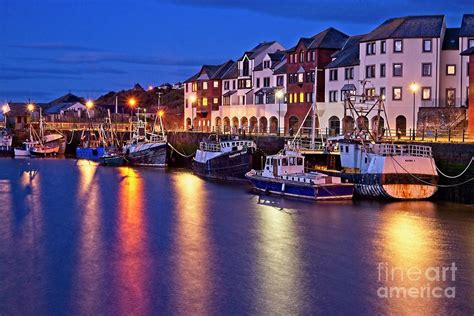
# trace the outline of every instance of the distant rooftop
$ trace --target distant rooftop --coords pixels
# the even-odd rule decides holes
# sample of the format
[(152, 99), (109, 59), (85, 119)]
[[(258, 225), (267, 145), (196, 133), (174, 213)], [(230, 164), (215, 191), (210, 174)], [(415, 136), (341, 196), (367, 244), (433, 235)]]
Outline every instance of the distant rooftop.
[(314, 49), (318, 48), (325, 49), (341, 49), (345, 42), (349, 36), (342, 32), (332, 27), (331, 27), (317, 34), (310, 38), (300, 38), (296, 46), (288, 50), (288, 52), (293, 52), (301, 41), (305, 47), (309, 49)]
[(474, 14), (465, 14), (463, 17), (461, 24), (460, 36), (463, 37), (467, 37), (474, 36)]
[(325, 68), (347, 67), (352, 66), (359, 65), (360, 61), (359, 58), (359, 44), (361, 40), (365, 35), (358, 35), (356, 36), (352, 36), (348, 38), (342, 49), (334, 54), (332, 55), (335, 59), (328, 64)]

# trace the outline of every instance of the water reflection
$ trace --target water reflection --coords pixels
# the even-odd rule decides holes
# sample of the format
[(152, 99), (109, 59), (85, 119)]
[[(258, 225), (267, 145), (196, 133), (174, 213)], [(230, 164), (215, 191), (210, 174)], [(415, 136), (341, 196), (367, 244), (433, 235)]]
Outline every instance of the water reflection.
[(304, 282), (302, 274), (303, 268), (299, 246), (300, 242), (294, 217), (295, 210), (285, 208), (284, 199), (265, 196), (257, 196), (258, 205), (255, 211), (257, 216), (257, 229), (256, 244), (258, 287), (257, 292), (261, 298), (255, 302), (255, 310), (260, 314), (271, 314), (275, 312), (274, 302), (279, 302), (279, 312), (283, 314), (295, 314), (302, 313), (302, 306), (294, 303), (302, 300), (301, 286)]
[(102, 251), (103, 243), (101, 233), (102, 224), (101, 221), (101, 196), (102, 192), (96, 177), (98, 165), (84, 161), (78, 161), (77, 165), (79, 174), (76, 202), (80, 215), (80, 228), (77, 256), (77, 267), (75, 271), (74, 296), (80, 298), (80, 303), (81, 312), (85, 314), (97, 314), (100, 309), (101, 296), (92, 294), (93, 293), (98, 293), (102, 286), (101, 272), (103, 271), (103, 256)]
[(117, 277), (117, 284), (116, 289), (119, 297), (114, 301), (118, 306), (118, 310), (125, 311), (130, 314), (148, 314), (150, 307), (150, 297), (146, 285), (147, 273), (151, 272), (147, 258), (148, 252), (146, 248), (147, 240), (146, 224), (144, 220), (144, 185), (140, 173), (135, 169), (122, 166), (119, 170), (120, 181), (118, 193), (118, 217), (117, 230), (118, 252), (116, 255)]
[[(419, 270), (423, 273), (429, 268), (442, 266), (446, 263), (441, 260), (444, 255), (442, 246), (443, 234), (431, 220), (437, 210), (432, 202), (423, 201), (421, 202), (397, 202), (386, 205), (383, 209), (383, 221), (380, 228), (380, 238), (375, 240), (377, 249), (376, 258), (376, 266), (374, 263), (374, 270), (377, 280), (377, 287), (384, 287), (380, 292), (383, 297), (387, 293), (389, 298), (385, 299), (386, 315), (395, 312), (402, 314), (408, 314), (416, 310), (420, 314), (429, 315), (439, 312), (440, 300), (426, 297), (430, 294), (428, 287), (444, 285), (440, 283), (432, 282), (423, 275), (416, 277), (414, 273)], [(405, 289), (413, 288), (420, 289), (418, 298), (411, 298), (404, 295), (402, 290), (400, 298), (396, 298), (397, 287)]]
[(176, 307), (181, 311), (187, 312), (193, 311), (199, 314), (209, 314), (209, 298), (212, 291), (211, 286), (212, 282), (210, 268), (213, 258), (210, 250), (209, 239), (208, 222), (209, 210), (207, 206), (208, 201), (212, 198), (204, 187), (205, 182), (201, 179), (189, 173), (179, 173), (174, 177), (173, 186), (173, 190), (176, 194), (175, 200), (177, 204), (176, 209), (177, 214), (176, 229), (176, 243), (173, 247), (177, 260), (177, 265), (174, 271), (177, 282), (176, 287), (177, 295), (176, 300), (177, 302)]

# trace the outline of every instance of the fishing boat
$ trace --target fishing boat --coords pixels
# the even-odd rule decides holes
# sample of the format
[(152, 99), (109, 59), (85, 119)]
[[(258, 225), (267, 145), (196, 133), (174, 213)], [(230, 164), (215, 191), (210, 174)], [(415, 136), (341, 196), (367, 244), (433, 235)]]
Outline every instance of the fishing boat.
[(33, 147), (39, 144), (39, 142), (34, 140), (33, 126), (30, 123), (29, 130), (29, 137), (26, 141), (22, 143), (22, 146), (18, 148), (14, 148), (14, 156), (17, 157), (27, 157), (31, 156), (30, 151)]
[(244, 180), (246, 173), (252, 169), (253, 156), (256, 149), (256, 145), (254, 141), (250, 139), (243, 139), (238, 136), (220, 137), (217, 135), (211, 135), (209, 138), (201, 142), (193, 160), (193, 170), (197, 175), (205, 178), (223, 180)]
[(43, 157), (54, 156), (58, 155), (60, 151), (60, 147), (59, 146), (55, 146), (40, 144), (36, 145), (30, 149), (30, 152), (31, 156), (39, 157)]
[(261, 192), (297, 198), (315, 200), (336, 200), (351, 199), (353, 196), (354, 188), (353, 184), (342, 181), (340, 177), (337, 177), (315, 172), (305, 172), (305, 158), (298, 150), (285, 148), (282, 152), (266, 157), (264, 169), (259, 171), (253, 170), (249, 171), (246, 176), (256, 190)]
[(4, 128), (3, 128), (1, 129), (0, 130), (0, 156), (12, 156), (13, 152), (12, 143), (12, 137), (8, 129)]
[[(106, 145), (105, 140), (100, 135), (98, 138), (94, 131), (89, 131), (86, 136), (84, 129), (80, 139), (80, 143), (76, 150), (76, 158), (81, 159), (86, 159), (94, 161), (98, 161), (105, 153), (106, 149)], [(99, 129), (99, 134), (101, 134), (100, 131)]]
[(159, 115), (161, 130), (161, 135), (156, 133), (154, 129), (155, 124), (153, 124), (152, 133), (147, 131), (146, 115), (144, 121), (140, 118), (139, 108), (138, 110), (137, 115), (137, 121), (129, 142), (127, 142), (123, 148), (124, 158), (128, 164), (137, 166), (160, 167), (166, 166), (167, 142), (166, 136), (164, 132), (161, 115)]
[(115, 148), (110, 148), (106, 149), (104, 154), (98, 159), (100, 165), (107, 166), (112, 166), (116, 167), (121, 166), (124, 164), (124, 154)]
[[(341, 162), (341, 176), (355, 184), (355, 193), (361, 196), (375, 198), (388, 198), (401, 200), (424, 199), (432, 197), (437, 191), (438, 174), (436, 164), (432, 154), (432, 150), (430, 146), (409, 143), (402, 143), (394, 141), (390, 135), (384, 135), (385, 131), (383, 127), (384, 121), (388, 122), (385, 111), (383, 96), (375, 96), (357, 95), (352, 92), (346, 92), (344, 107), (344, 116), (351, 114), (356, 125), (352, 131), (345, 131), (343, 139), (339, 140), (339, 151)], [(371, 111), (376, 111), (373, 121), (373, 128), (369, 130), (367, 117)]]

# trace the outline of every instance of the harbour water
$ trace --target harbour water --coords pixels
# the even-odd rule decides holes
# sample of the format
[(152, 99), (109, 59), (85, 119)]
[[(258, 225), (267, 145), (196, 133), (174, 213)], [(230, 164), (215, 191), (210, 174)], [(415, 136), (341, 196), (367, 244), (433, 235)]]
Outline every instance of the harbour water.
[[(187, 171), (101, 167), (92, 162), (67, 159), (0, 159), (0, 315), (65, 314), (200, 314), (408, 314), (474, 314), (474, 207), (440, 202), (388, 202), (380, 201), (308, 202), (254, 194), (246, 184), (228, 184), (204, 181)], [(404, 272), (413, 267), (423, 271), (450, 266), (454, 263), (457, 269), (454, 279), (435, 280), (431, 273), (414, 280), (400, 274), (384, 273), (395, 267)], [(384, 298), (380, 289), (387, 287), (427, 288), (425, 297)], [(434, 287), (455, 289), (455, 297), (432, 297)]]

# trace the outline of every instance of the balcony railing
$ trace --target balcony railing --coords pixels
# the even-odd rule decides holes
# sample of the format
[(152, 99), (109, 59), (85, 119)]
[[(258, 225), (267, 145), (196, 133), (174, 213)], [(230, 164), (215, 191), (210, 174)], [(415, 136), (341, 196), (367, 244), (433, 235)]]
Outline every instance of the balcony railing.
[(421, 107), (466, 107), (468, 104), (468, 100), (465, 98), (454, 98), (450, 99), (444, 98), (437, 98), (439, 99), (423, 100), (421, 102)]

